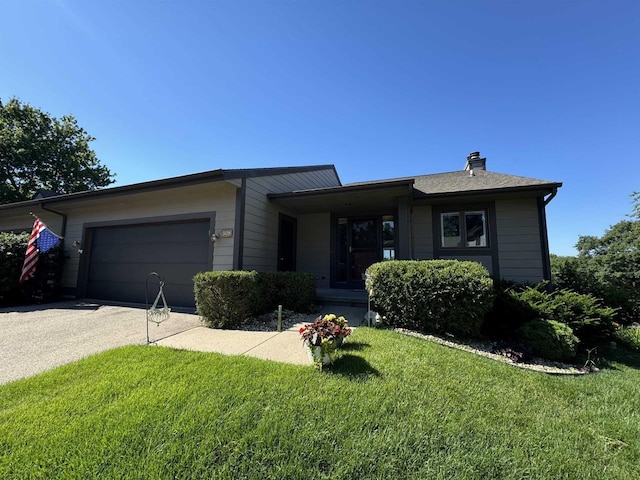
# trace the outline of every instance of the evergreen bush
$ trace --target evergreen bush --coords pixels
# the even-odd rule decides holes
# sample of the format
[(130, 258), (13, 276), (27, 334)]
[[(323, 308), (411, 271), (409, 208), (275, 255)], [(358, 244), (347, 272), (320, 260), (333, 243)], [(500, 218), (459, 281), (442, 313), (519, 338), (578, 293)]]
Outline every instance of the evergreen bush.
[(274, 309), (279, 305), (288, 310), (300, 312), (309, 312), (313, 310), (316, 293), (315, 275), (302, 272), (215, 271), (198, 273), (194, 278), (194, 288), (197, 312), (201, 315), (208, 326), (214, 328), (234, 328), (240, 326), (249, 318)]
[(64, 259), (62, 246), (59, 244), (44, 254), (40, 254), (34, 276), (23, 284), (19, 283), (30, 233), (16, 233), (5, 232), (0, 234), (0, 305), (6, 306), (22, 304), (47, 302), (55, 300), (60, 295), (60, 280)]
[(316, 278), (313, 274), (302, 272), (259, 272), (258, 275), (264, 301), (267, 306), (267, 310), (275, 308), (279, 305), (288, 310), (309, 313), (313, 311), (315, 307), (316, 293)]
[(570, 361), (575, 358), (579, 341), (578, 337), (574, 334), (572, 329), (566, 324), (552, 320), (537, 318), (526, 323), (518, 330), (519, 336), (525, 344), (529, 346), (536, 355), (555, 361)]
[(612, 308), (603, 306), (599, 299), (589, 294), (580, 294), (568, 289), (558, 290), (550, 293), (544, 290), (545, 284), (539, 284), (538, 286), (525, 289), (519, 296), (520, 300), (524, 301), (536, 312), (539, 317), (557, 321), (568, 325), (578, 337), (583, 345), (587, 347), (597, 346), (610, 339), (615, 329), (614, 317), (616, 310)]
[(538, 313), (530, 304), (520, 298), (520, 295), (526, 286), (504, 281), (495, 286), (495, 298), (492, 307), (485, 316), (482, 326), (482, 333), (492, 338), (501, 338), (506, 339), (513, 338), (516, 334), (517, 329), (521, 327), (524, 323), (537, 317)]
[(629, 350), (640, 353), (640, 325), (634, 324), (620, 329), (615, 332), (614, 337), (616, 341), (620, 343)]
[(194, 278), (194, 289), (197, 313), (202, 317), (206, 325), (212, 328), (232, 328), (240, 326), (260, 309), (261, 300), (259, 294), (257, 272), (237, 271), (212, 271), (198, 273)]
[(493, 300), (493, 283), (486, 268), (477, 262), (452, 260), (428, 260), (424, 261), (403, 260), (373, 264), (367, 271), (369, 275), (367, 287), (372, 293), (372, 300), (375, 310), (386, 318), (386, 323), (398, 327), (403, 327), (430, 332), (444, 332), (470, 336), (478, 336), (484, 315), (491, 307)]
[(19, 280), (29, 237), (28, 233), (15, 234), (9, 233), (0, 233), (0, 305), (8, 305), (26, 302), (26, 296), (21, 287)]

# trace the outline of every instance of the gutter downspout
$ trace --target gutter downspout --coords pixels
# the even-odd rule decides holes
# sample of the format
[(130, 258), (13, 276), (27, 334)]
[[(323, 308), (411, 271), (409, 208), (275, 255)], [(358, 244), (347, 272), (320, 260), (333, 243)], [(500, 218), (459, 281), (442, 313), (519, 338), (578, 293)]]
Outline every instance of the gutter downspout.
[(67, 217), (67, 215), (63, 213), (47, 208), (44, 204), (45, 203), (40, 203), (39, 207), (43, 210), (62, 216), (62, 221), (60, 237), (61, 235), (61, 241), (64, 246), (64, 239), (66, 235)]
[(413, 218), (414, 196), (414, 190), (415, 178), (408, 187), (409, 193), (409, 203), (408, 207), (409, 209), (408, 213), (409, 235), (409, 259), (415, 259), (413, 231)]
[(550, 281), (551, 279), (551, 272), (550, 257), (546, 216), (546, 207), (557, 194), (557, 188), (554, 188), (551, 193), (546, 199), (543, 197), (539, 197), (538, 207), (539, 206), (538, 212), (539, 214), (540, 231), (543, 271), (543, 279)]
[[(47, 208), (44, 204), (44, 202), (40, 202), (40, 208), (45, 211), (59, 215), (62, 217), (60, 236), (60, 243), (62, 254), (63, 259), (70, 258), (64, 253), (67, 221), (67, 215), (63, 213)], [(64, 287), (62, 287), (62, 273), (64, 266), (65, 260), (64, 259), (57, 273), (57, 287), (60, 288), (60, 293), (64, 296)]]

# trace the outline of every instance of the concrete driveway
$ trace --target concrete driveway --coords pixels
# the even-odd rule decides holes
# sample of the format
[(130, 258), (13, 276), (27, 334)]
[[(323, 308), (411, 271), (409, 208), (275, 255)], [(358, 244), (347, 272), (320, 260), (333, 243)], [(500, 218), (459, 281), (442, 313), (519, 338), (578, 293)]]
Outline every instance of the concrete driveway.
[[(141, 307), (106, 305), (79, 301), (70, 301), (35, 306), (0, 309), (0, 384), (37, 374), (64, 364), (117, 347), (132, 344), (146, 344), (146, 310)], [(303, 321), (282, 332), (227, 330), (205, 328), (199, 317), (194, 314), (171, 312), (169, 320), (159, 324), (149, 323), (150, 342), (159, 346), (232, 355), (246, 355), (262, 359), (308, 366), (310, 362), (300, 340), (298, 329), (306, 322), (312, 322), (318, 314), (310, 314)], [(356, 307), (340, 307), (340, 314), (352, 319), (364, 318), (365, 309)]]
[[(35, 306), (6, 308), (0, 309), (0, 384), (30, 376), (93, 354), (129, 344), (146, 344), (146, 309), (127, 306), (103, 305), (78, 301), (68, 301)], [(202, 325), (200, 318), (193, 314), (172, 312), (169, 319), (158, 326), (153, 323), (149, 323), (149, 335), (152, 342), (157, 341)]]

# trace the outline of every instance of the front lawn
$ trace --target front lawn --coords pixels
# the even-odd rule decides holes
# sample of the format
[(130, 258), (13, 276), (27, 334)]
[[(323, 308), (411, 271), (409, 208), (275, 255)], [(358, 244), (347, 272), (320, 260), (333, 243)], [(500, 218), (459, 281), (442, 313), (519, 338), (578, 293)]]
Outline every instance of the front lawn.
[(640, 370), (620, 364), (586, 377), (555, 377), (528, 371), (393, 332), (360, 328), (350, 337), (335, 366), (325, 371), (252, 359), (138, 346), (116, 349), (26, 380), (0, 386), (0, 478), (272, 478), (276, 479), (353, 478), (514, 478), (640, 478)]

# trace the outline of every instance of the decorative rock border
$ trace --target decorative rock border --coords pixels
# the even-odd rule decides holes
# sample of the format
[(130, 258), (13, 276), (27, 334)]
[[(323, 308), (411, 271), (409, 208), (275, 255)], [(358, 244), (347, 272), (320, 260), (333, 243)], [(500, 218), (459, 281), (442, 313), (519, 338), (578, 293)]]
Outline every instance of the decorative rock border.
[(465, 343), (433, 335), (425, 334), (402, 328), (395, 328), (394, 331), (402, 334), (419, 338), (452, 348), (465, 351), (496, 360), (520, 368), (544, 373), (554, 375), (562, 375), (581, 376), (592, 372), (591, 370), (573, 365), (558, 362), (554, 362), (539, 358), (535, 358), (533, 363), (521, 362), (517, 363), (510, 361), (507, 357), (490, 352), (492, 344), (486, 342), (476, 341), (468, 341)]
[[(270, 312), (250, 319), (244, 324), (236, 328), (237, 330), (252, 331), (267, 331), (272, 332), (277, 330), (277, 312)], [(310, 323), (320, 314), (309, 314), (299, 313), (287, 310), (283, 310), (282, 315), (282, 331), (287, 330), (300, 323)]]

